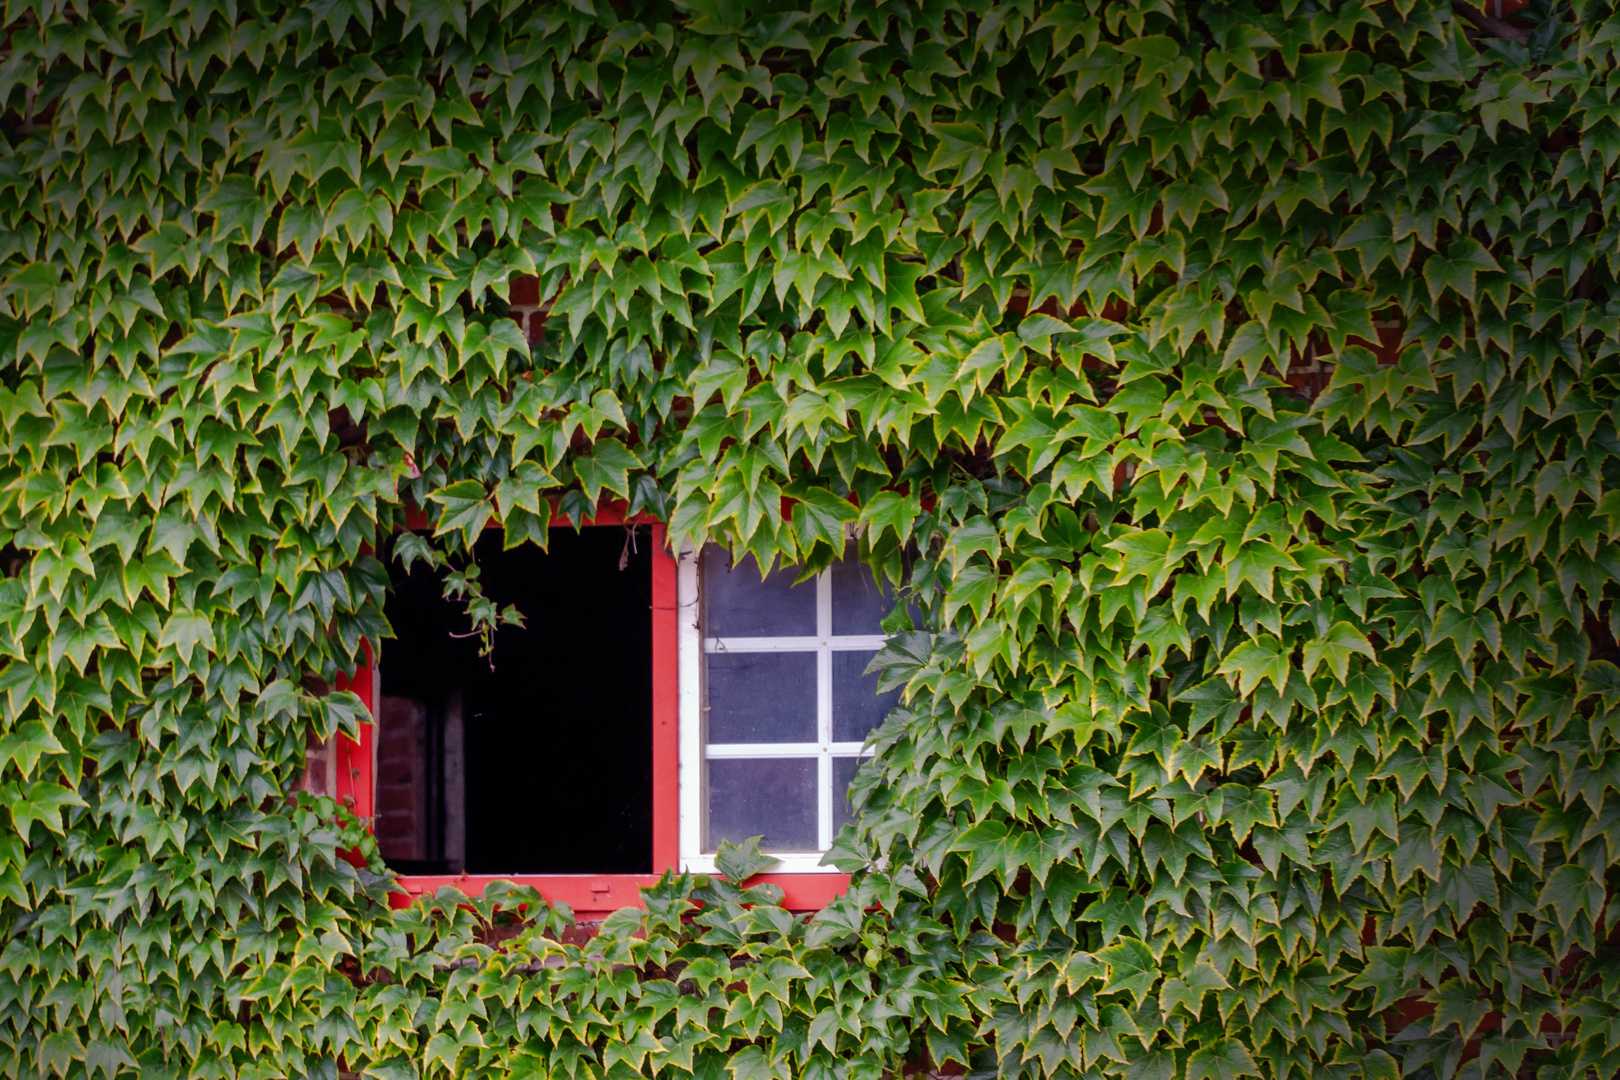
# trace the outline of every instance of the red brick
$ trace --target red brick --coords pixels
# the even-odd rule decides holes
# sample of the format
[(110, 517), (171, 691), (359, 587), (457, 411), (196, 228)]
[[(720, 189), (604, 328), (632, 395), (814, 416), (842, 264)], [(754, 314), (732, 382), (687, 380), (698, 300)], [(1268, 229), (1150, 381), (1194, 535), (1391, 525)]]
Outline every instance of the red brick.
[(521, 275), (510, 280), (509, 287), (510, 304), (514, 306), (525, 305), (531, 306), (539, 304), (538, 283), (538, 278), (532, 275)]
[(414, 814), (387, 814), (374, 818), (374, 827), (378, 836), (403, 837), (414, 837), (416, 830), (416, 818)]
[(416, 803), (415, 794), (409, 787), (379, 787), (376, 794), (378, 811), (383, 814), (398, 813), (414, 813)]

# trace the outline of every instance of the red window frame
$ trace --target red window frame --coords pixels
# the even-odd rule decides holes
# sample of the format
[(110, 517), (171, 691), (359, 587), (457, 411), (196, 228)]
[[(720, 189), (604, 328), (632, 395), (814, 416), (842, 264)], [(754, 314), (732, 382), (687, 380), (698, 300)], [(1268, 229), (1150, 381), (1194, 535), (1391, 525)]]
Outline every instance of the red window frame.
[[(652, 665), (653, 669), (652, 874), (400, 875), (397, 880), (405, 893), (395, 895), (399, 906), (449, 885), (469, 895), (479, 895), (495, 881), (509, 881), (537, 889), (548, 901), (568, 904), (580, 920), (598, 919), (622, 907), (643, 905), (640, 888), (655, 884), (665, 871), (678, 868), (680, 811), (679, 766), (678, 562), (668, 549), (665, 526), (650, 515), (626, 516), (623, 506), (602, 505), (586, 526), (638, 524), (649, 525), (652, 536)], [(372, 827), (375, 813), (376, 737), (373, 721), (361, 722), (358, 741), (339, 735), (336, 748), (337, 776), (333, 778), (333, 794)], [(784, 890), (783, 906), (796, 911), (818, 910), (849, 889), (847, 874), (763, 874), (755, 880), (776, 884)], [(374, 716), (375, 676), (369, 646), (365, 648), (366, 663), (349, 679), (339, 679), (338, 689), (353, 689)], [(552, 527), (573, 527), (566, 518), (554, 515)]]

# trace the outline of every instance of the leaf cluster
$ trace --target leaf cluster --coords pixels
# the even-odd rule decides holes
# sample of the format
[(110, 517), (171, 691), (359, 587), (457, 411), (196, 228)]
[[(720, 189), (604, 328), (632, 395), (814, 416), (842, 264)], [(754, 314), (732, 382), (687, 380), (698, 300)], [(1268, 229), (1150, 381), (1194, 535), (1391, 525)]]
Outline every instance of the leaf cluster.
[[(1011, 1079), (1610, 1075), (1620, 1069), (1612, 900), (1620, 866), (1620, 431), (1617, 26), (1611, 2), (1537, 3), (1505, 20), (1437, 0), (748, 3), (737, 0), (57, 4), (7, 4), (0, 92), (0, 774), (9, 827), (0, 832), (0, 1055), (8, 1075), (463, 1076), (768, 1080), (957, 1067)], [(715, 543), (814, 572), (839, 555), (852, 528), (871, 567), (907, 587), (875, 669), (904, 695), (851, 789), (861, 816), (830, 856), (855, 872), (851, 894), (812, 918), (784, 913), (745, 852), (725, 854), (732, 881), (671, 875), (588, 939), (532, 891), (446, 894), (398, 911), (365, 825), (331, 801), (291, 797), (308, 747), (367, 720), (355, 694), (330, 689), (387, 635), (385, 556), (428, 561), (485, 636), (501, 620), (465, 559), (492, 522), (517, 546), (612, 502), (666, 520), (673, 543)]]

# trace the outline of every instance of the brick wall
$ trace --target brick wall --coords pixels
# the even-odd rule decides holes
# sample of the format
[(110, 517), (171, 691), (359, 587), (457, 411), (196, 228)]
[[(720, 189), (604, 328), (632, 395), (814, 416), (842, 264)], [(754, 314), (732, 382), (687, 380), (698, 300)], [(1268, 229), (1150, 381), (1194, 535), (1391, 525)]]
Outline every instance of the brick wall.
[(381, 698), (377, 719), (376, 797), (373, 829), (383, 857), (394, 860), (418, 860), (427, 858), (425, 790), (426, 716), (422, 704), (416, 699), (386, 695)]
[(305, 768), (294, 789), (318, 796), (332, 796), (335, 792), (336, 766), (336, 752), (335, 739), (322, 742), (311, 741), (306, 748)]
[(543, 304), (539, 292), (539, 283), (537, 277), (525, 275), (511, 280), (509, 290), (510, 313), (517, 322), (531, 345), (540, 339), (549, 305)]

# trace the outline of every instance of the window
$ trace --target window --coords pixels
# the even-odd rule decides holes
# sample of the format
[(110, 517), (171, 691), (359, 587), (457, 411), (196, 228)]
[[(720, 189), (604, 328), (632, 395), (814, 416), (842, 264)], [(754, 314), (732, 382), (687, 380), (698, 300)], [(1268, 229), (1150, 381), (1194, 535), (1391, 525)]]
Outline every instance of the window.
[(396, 634), (380, 656), (375, 831), (384, 858), (400, 873), (489, 874), (652, 873), (652, 651), (651, 550), (646, 528), (637, 536), (623, 525), (553, 532), (547, 552), (528, 544), (505, 552), (500, 531), (487, 532), (474, 549), (484, 593), (499, 606), (513, 605), (525, 615), (525, 625), (498, 628), (489, 657), (481, 656), (478, 639), (464, 636), (468, 623), (462, 603), (443, 599), (441, 575), (418, 562), (409, 575), (392, 561), (393, 588), (385, 611)]
[(720, 841), (762, 836), (761, 850), (777, 856), (785, 870), (816, 871), (838, 828), (851, 819), (845, 793), (861, 758), (863, 742), (894, 704), (898, 694), (878, 694), (876, 677), (863, 672), (886, 638), (879, 624), (893, 598), (852, 555), (803, 584), (794, 585), (795, 569), (778, 569), (763, 578), (752, 558), (735, 567), (726, 552), (709, 546), (700, 557), (682, 558), (682, 673), (694, 689), (682, 697), (682, 860), (689, 870), (710, 870)]
[(421, 893), (449, 883), (473, 893), (495, 878), (517, 879), (586, 914), (637, 902), (637, 890), (671, 868), (711, 873), (718, 843), (762, 835), (761, 849), (781, 860), (773, 879), (795, 909), (819, 908), (847, 885), (847, 877), (818, 865), (837, 830), (851, 816), (844, 794), (861, 760), (863, 742), (895, 703), (864, 670), (885, 639), (879, 623), (893, 599), (852, 556), (799, 586), (791, 569), (763, 578), (751, 560), (735, 567), (718, 548), (671, 558), (660, 525), (603, 514), (581, 530), (558, 521), (547, 552), (528, 546), (504, 552), (500, 531), (487, 532), (475, 550), (486, 596), (521, 610), (527, 625), (497, 630), (491, 657), (481, 657), (461, 603), (443, 600), (440, 575), (420, 566), (407, 575), (395, 562), (387, 615), (396, 637), (385, 641), (374, 672), (358, 686), (376, 719), (339, 761), (338, 773), (350, 772), (357, 812), (371, 815), (381, 851), (408, 890)]

